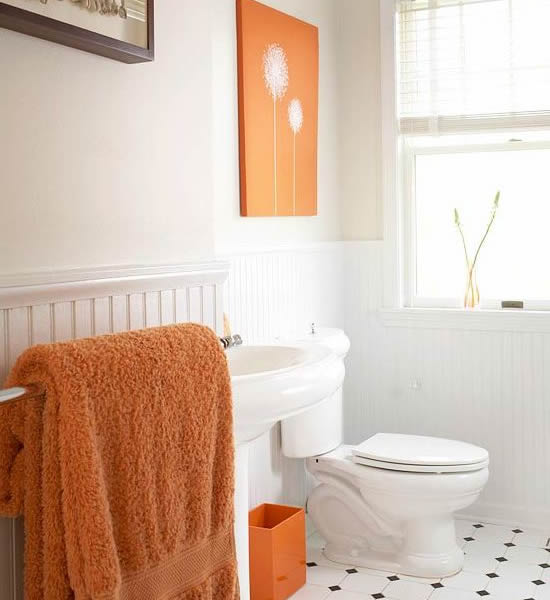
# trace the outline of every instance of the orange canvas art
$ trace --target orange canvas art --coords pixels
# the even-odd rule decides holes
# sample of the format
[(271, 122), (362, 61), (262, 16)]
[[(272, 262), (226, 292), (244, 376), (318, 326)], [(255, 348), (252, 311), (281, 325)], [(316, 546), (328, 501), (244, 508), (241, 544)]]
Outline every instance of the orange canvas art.
[(316, 27), (253, 0), (237, 0), (240, 154), (241, 216), (309, 216), (317, 214), (317, 132), (318, 110), (318, 31)]

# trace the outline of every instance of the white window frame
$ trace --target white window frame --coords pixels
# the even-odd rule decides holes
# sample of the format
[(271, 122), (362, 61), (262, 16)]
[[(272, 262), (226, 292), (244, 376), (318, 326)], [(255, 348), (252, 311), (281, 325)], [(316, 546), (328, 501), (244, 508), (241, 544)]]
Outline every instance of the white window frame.
[(380, 311), (382, 322), (387, 326), (399, 326), (412, 328), (460, 329), (492, 331), (525, 331), (550, 332), (550, 311), (538, 309), (534, 306), (520, 311), (497, 308), (486, 308), (476, 309), (410, 306), (411, 279), (410, 274), (411, 262), (405, 258), (410, 247), (410, 232), (411, 216), (410, 199), (403, 196), (404, 183), (410, 175), (410, 167), (401, 170), (400, 165), (407, 164), (409, 149), (405, 138), (399, 134), (397, 111), (397, 60), (396, 51), (397, 29), (397, 9), (395, 0), (380, 0), (381, 62), (381, 94), (382, 106), (381, 123), (382, 145), (382, 184), (381, 188), (384, 212), (383, 267), (383, 307)]
[[(406, 258), (403, 262), (403, 306), (413, 308), (463, 308), (461, 298), (443, 298), (421, 297), (416, 294), (417, 257), (416, 252), (416, 202), (415, 163), (418, 156), (480, 152), (502, 152), (539, 149), (550, 150), (550, 130), (547, 139), (534, 141), (516, 131), (518, 137), (512, 132), (494, 131), (494, 140), (477, 143), (473, 140), (466, 144), (460, 137), (455, 143), (441, 141), (416, 145), (412, 136), (403, 136), (399, 167), (401, 171), (402, 223), (404, 255)], [(550, 298), (542, 300), (533, 300), (524, 296), (511, 298), (482, 298), (480, 308), (494, 310), (501, 308), (501, 300), (520, 300), (524, 302), (524, 310), (550, 310)], [(492, 137), (483, 132), (488, 140)], [(458, 136), (448, 136), (449, 140)], [(501, 141), (506, 137), (509, 141)]]

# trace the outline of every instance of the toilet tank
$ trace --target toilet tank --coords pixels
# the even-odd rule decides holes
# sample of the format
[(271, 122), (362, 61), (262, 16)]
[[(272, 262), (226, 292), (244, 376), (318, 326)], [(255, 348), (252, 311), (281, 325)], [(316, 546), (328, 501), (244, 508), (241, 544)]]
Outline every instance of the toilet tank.
[[(324, 454), (338, 447), (343, 442), (343, 400), (342, 389), (341, 387), (314, 407), (282, 421), (281, 428), (282, 451), (285, 456), (293, 458), (304, 458)], [(316, 328), (312, 327), (312, 331), (298, 341), (320, 344), (329, 348), (343, 361), (348, 352), (350, 345), (349, 339), (342, 330), (333, 328)]]

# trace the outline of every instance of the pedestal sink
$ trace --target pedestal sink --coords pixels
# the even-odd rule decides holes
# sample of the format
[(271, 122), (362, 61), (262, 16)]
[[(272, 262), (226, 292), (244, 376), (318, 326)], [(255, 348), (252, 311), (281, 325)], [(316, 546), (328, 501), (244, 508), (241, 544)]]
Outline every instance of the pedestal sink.
[(314, 406), (329, 396), (341, 386), (344, 378), (344, 366), (342, 360), (329, 349), (318, 345), (297, 343), (284, 345), (240, 346), (228, 349), (227, 354), (233, 392), (236, 456), (235, 532), (241, 591), (241, 600), (249, 600), (248, 527), (248, 456), (249, 443), (267, 431), (278, 422)]

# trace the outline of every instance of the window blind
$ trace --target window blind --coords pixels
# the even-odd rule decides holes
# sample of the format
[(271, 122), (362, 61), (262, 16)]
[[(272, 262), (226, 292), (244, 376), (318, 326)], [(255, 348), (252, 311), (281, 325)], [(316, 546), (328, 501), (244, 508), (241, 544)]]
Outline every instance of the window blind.
[(548, 33), (550, 18), (550, 0), (398, 0), (399, 111), (401, 130), (406, 133), (437, 133), (506, 128), (550, 126), (550, 44)]

